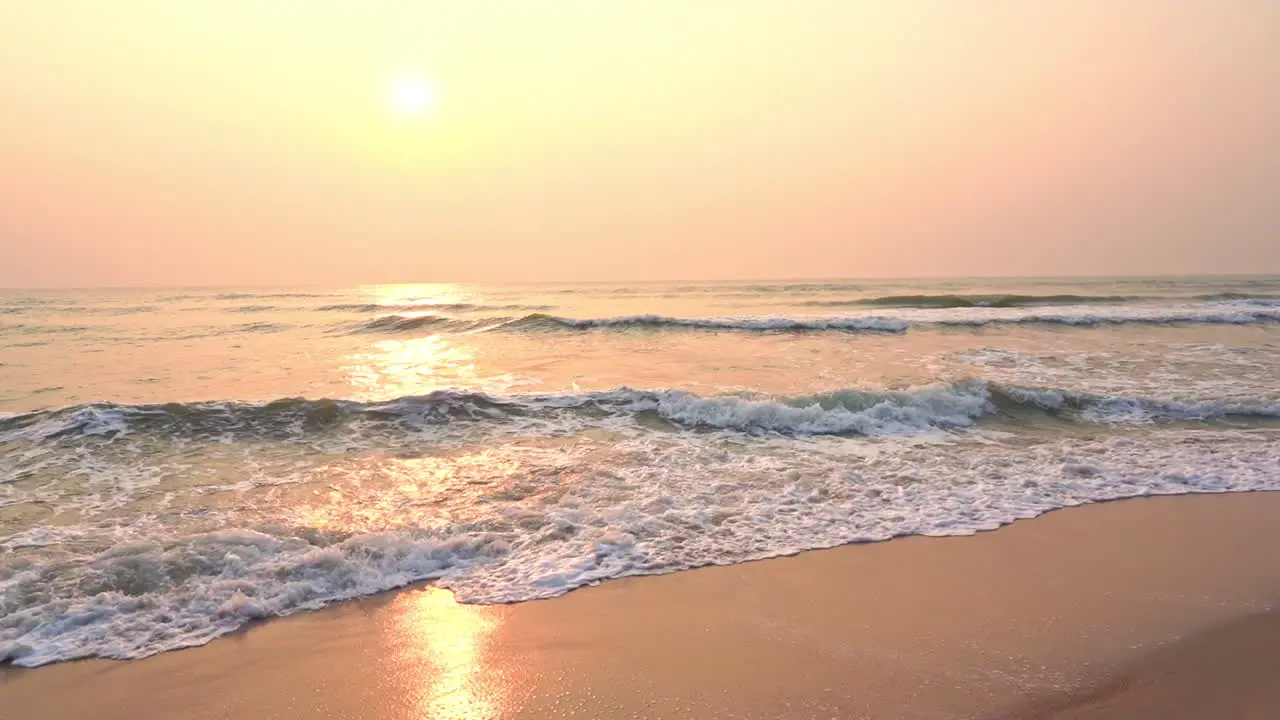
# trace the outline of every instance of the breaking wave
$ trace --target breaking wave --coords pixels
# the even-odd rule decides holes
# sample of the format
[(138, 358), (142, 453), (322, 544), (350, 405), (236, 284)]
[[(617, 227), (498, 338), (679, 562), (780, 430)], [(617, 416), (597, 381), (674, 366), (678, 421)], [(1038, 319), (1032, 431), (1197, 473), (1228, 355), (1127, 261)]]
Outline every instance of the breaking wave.
[(904, 309), (902, 317), (878, 315), (846, 316), (789, 316), (775, 315), (686, 318), (646, 314), (598, 318), (574, 318), (538, 313), (515, 317), (463, 318), (429, 314), (406, 314), (388, 315), (338, 327), (350, 334), (403, 333), (425, 330), (454, 333), (499, 331), (508, 332), (627, 330), (735, 331), (765, 333), (788, 332), (904, 333), (911, 327), (980, 327), (994, 325), (1036, 325), (1084, 327), (1131, 324), (1159, 325), (1214, 324), (1241, 325), (1280, 322), (1280, 308), (1251, 304), (1202, 307), (1119, 307), (1104, 311), (1047, 313), (1017, 312), (1017, 308)]
[[(18, 444), (4, 478), (49, 478), (12, 488), (27, 504), (66, 509), (81, 522), (0, 530), (0, 661), (28, 667), (83, 657), (135, 658), (203, 643), (260, 619), (289, 614), (430, 579), (453, 591), (462, 602), (499, 603), (550, 597), (603, 580), (773, 557), (810, 549), (910, 535), (966, 535), (1080, 503), (1146, 495), (1280, 489), (1274, 434), (1174, 427), (1146, 435), (1066, 433), (1029, 444), (992, 442), (980, 435), (949, 433), (938, 440), (895, 442), (889, 436), (965, 428), (984, 418), (1042, 412), (1079, 422), (1140, 422), (1280, 416), (1280, 403), (1235, 404), (1101, 396), (972, 382), (892, 391), (845, 390), (802, 396), (701, 396), (673, 390), (494, 396), (450, 391), (380, 403), (295, 399), (264, 403), (100, 404), (0, 418), (0, 442)], [(431, 428), (468, 422), (496, 427), (463, 448), (414, 453), (432, 440)], [(368, 422), (405, 435), (403, 442), (376, 451), (374, 434), (346, 432)], [(318, 446), (263, 435), (342, 435), (347, 441)], [(583, 428), (613, 428), (607, 440), (584, 433), (565, 444), (567, 432)], [(93, 492), (69, 494), (57, 478), (91, 484)], [(540, 419), (503, 434), (506, 422)], [(872, 441), (828, 435), (877, 435)], [(724, 436), (736, 430), (770, 437)]]
[(654, 315), (638, 315), (602, 318), (571, 318), (538, 314), (533, 314), (510, 323), (504, 328), (523, 327), (554, 327), (580, 330), (604, 328), (695, 329), (757, 331), (828, 331), (901, 333), (907, 330), (907, 322), (892, 318), (870, 317), (812, 317), (754, 316), (695, 318), (683, 318)]
[(347, 326), (347, 331), (354, 334), (375, 333), (402, 333), (425, 329), (453, 332), (484, 331), (581, 331), (599, 329), (633, 329), (666, 330), (670, 329), (760, 332), (787, 332), (824, 331), (901, 333), (906, 331), (908, 323), (892, 318), (866, 317), (803, 318), (772, 316), (719, 317), (705, 318), (682, 318), (653, 315), (638, 315), (603, 318), (571, 318), (538, 313), (515, 318), (461, 319), (435, 315), (390, 315)]
[(982, 419), (1034, 411), (1072, 422), (1114, 424), (1280, 418), (1280, 401), (1216, 402), (1100, 395), (1059, 389), (1022, 387), (975, 380), (894, 390), (845, 389), (798, 396), (776, 396), (750, 392), (708, 397), (680, 390), (639, 390), (624, 388), (606, 391), (499, 395), (448, 390), (378, 402), (292, 398), (265, 403), (221, 402), (146, 404), (100, 403), (0, 417), (0, 442), (53, 440), (70, 436), (116, 437), (136, 433), (233, 438), (237, 436), (276, 437), (286, 434), (333, 432), (355, 422), (385, 423), (418, 429), (434, 423), (503, 421), (515, 418), (540, 418), (555, 422), (577, 417), (583, 427), (608, 418), (653, 417), (687, 429), (715, 429), (791, 435), (838, 435), (893, 436), (968, 427)]

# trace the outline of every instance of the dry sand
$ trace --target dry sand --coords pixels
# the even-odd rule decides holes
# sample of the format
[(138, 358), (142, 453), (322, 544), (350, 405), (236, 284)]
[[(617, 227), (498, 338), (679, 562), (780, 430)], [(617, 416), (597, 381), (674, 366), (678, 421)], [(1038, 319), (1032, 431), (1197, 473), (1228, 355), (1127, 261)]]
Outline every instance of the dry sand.
[(1143, 499), (1064, 510), (970, 538), (913, 538), (812, 552), (789, 558), (611, 582), (552, 600), (497, 607), (458, 606), (445, 591), (420, 587), (263, 624), (200, 648), (129, 662), (87, 661), (26, 670), (5, 670), (0, 681), (0, 719), (9, 720), (76, 718), (369, 718), (965, 718), (1280, 718), (1280, 618), (1267, 612), (1280, 596), (1280, 493)]

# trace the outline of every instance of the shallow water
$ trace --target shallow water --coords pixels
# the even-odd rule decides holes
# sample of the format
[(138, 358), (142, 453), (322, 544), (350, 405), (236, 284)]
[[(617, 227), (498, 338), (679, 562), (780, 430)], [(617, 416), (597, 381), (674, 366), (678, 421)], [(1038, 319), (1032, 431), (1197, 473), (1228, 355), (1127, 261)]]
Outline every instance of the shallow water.
[(552, 596), (601, 579), (764, 557), (904, 534), (966, 534), (1067, 505), (1136, 495), (1280, 488), (1280, 277), (783, 282), (549, 286), (385, 286), (343, 289), (99, 291), (0, 291), (0, 656), (23, 666), (93, 655), (130, 658), (207, 641), (258, 617), (284, 614), (433, 577), (468, 602), (505, 602)]

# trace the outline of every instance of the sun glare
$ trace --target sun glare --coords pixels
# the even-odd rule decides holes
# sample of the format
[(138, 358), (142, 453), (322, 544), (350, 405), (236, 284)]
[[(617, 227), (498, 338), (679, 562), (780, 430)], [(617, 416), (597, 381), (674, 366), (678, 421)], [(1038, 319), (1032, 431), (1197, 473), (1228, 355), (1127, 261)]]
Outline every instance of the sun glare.
[(408, 116), (418, 116), (428, 113), (438, 104), (439, 98), (438, 89), (426, 79), (420, 76), (412, 75), (402, 75), (392, 82), (389, 89), (389, 99), (392, 109), (397, 113)]

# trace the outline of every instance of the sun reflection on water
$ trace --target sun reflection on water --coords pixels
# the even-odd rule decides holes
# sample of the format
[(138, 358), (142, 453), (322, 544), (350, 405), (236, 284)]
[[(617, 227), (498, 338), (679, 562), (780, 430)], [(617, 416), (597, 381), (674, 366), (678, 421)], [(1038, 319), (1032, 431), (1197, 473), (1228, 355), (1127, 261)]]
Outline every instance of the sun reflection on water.
[[(470, 384), (475, 378), (474, 352), (464, 346), (450, 343), (437, 334), (426, 337), (383, 340), (350, 355), (344, 371), (362, 400), (383, 400), (408, 395), (421, 395), (440, 389)], [(432, 307), (462, 303), (471, 298), (462, 286), (446, 284), (412, 284), (408, 285), (380, 285), (367, 288), (376, 305), (387, 306), (389, 310), (411, 306), (423, 309), (399, 313), (409, 318), (427, 315)]]
[(389, 662), (396, 683), (413, 705), (419, 718), (434, 720), (486, 720), (501, 715), (509, 694), (502, 674), (488, 663), (486, 648), (501, 620), (499, 608), (458, 604), (450, 592), (436, 587), (425, 590), (400, 594), (392, 606), (391, 651)]
[(316, 469), (313, 482), (298, 488), (299, 495), (293, 503), (295, 521), (303, 527), (346, 533), (379, 532), (395, 528), (410, 528), (424, 532), (437, 530), (476, 514), (478, 504), (486, 498), (508, 496), (513, 480), (518, 480), (528, 468), (520, 453), (489, 448), (445, 457), (347, 459)]
[(436, 334), (428, 337), (374, 342), (366, 351), (354, 353), (348, 359), (349, 363), (344, 369), (352, 386), (356, 389), (362, 399), (373, 400), (385, 400), (408, 395), (423, 395), (436, 390), (474, 385), (477, 377), (473, 351), (465, 346), (452, 344)]
[[(298, 518), (306, 527), (352, 532), (375, 532), (405, 526), (428, 533), (473, 510), (478, 496), (501, 491), (520, 466), (518, 459), (482, 450), (449, 457), (345, 459), (320, 472), (308, 502), (301, 505)], [(510, 693), (503, 676), (487, 660), (487, 646), (502, 617), (498, 608), (460, 605), (447, 590), (432, 588), (402, 593), (393, 601), (387, 666), (398, 695), (411, 705), (414, 717), (435, 720), (484, 720), (504, 714)], [(436, 335), (424, 337), (380, 340), (348, 354), (343, 370), (358, 399), (378, 401), (442, 390), (480, 387), (473, 348)], [(371, 288), (376, 303), (405, 316), (421, 315), (405, 306), (431, 312), (433, 307), (472, 301), (458, 286), (408, 285)]]
[(367, 289), (373, 296), (375, 303), (379, 305), (392, 306), (419, 305), (425, 307), (462, 303), (472, 300), (474, 291), (460, 285), (441, 283), (437, 284), (406, 284), (373, 286)]
[[(510, 357), (497, 357), (491, 352), (493, 345), (477, 336), (510, 318), (475, 313), (484, 299), (474, 288), (441, 284), (437, 285), (397, 285), (375, 286), (365, 289), (374, 304), (384, 307), (388, 316), (411, 323), (399, 329), (405, 334), (351, 347), (343, 356), (340, 372), (351, 389), (350, 398), (368, 401), (383, 401), (405, 396), (422, 395), (441, 390), (454, 390), (504, 393), (515, 387), (539, 384), (537, 380), (514, 373), (487, 374), (478, 368), (482, 360), (488, 372), (492, 363), (506, 363)], [(433, 333), (424, 337), (405, 337), (418, 331)], [(442, 330), (432, 317), (456, 331)], [(429, 319), (419, 326), (411, 321)]]

